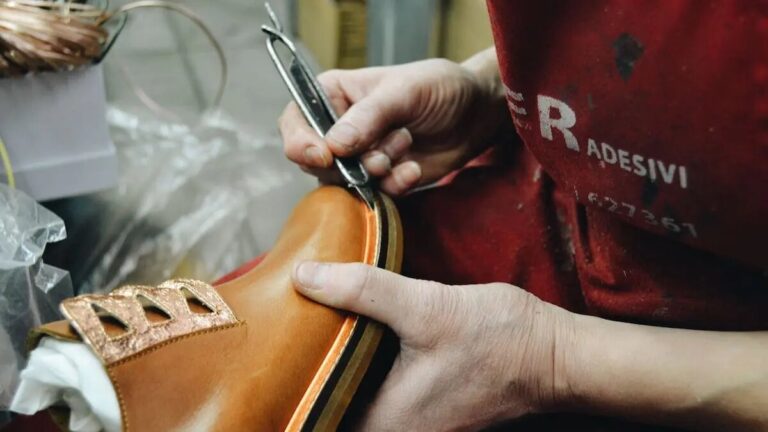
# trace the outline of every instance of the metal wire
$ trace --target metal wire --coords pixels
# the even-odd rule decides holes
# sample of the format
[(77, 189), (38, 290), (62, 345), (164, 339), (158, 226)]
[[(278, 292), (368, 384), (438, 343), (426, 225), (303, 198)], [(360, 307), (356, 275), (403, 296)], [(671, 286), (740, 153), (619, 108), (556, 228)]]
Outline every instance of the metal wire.
[[(219, 61), (221, 72), (221, 78), (215, 95), (211, 103), (206, 109), (206, 112), (219, 107), (226, 87), (228, 76), (228, 66), (223, 48), (215, 36), (210, 29), (198, 15), (188, 8), (179, 4), (173, 2), (162, 0), (140, 0), (125, 5), (118, 9), (112, 17), (118, 17), (132, 11), (143, 8), (159, 8), (169, 10), (177, 13), (187, 18), (201, 30), (210, 42), (217, 54)], [(165, 111), (160, 104), (155, 101), (141, 89), (134, 85), (132, 85), (138, 97), (151, 109)]]
[[(217, 54), (221, 68), (221, 78), (215, 95), (208, 109), (217, 108), (220, 104), (227, 82), (228, 68), (223, 48), (206, 24), (194, 12), (182, 5), (167, 0), (140, 0), (125, 5), (112, 12), (108, 11), (109, 0), (102, 0), (102, 4), (76, 3), (71, 0), (64, 1), (46, 0), (0, 0), (0, 77), (20, 76), (36, 72), (69, 70), (100, 61), (113, 44), (115, 36), (111, 37), (104, 25), (114, 20), (118, 21), (117, 32), (121, 31), (128, 13), (143, 8), (161, 8), (180, 14), (194, 23), (207, 37)], [(151, 108), (156, 102), (147, 103), (149, 98), (143, 90), (134, 88), (138, 96)]]
[(15, 188), (15, 178), (10, 158), (5, 145), (4, 141), (0, 137), (0, 158), (6, 175), (8, 187)]
[(101, 53), (101, 48), (109, 33), (98, 24), (107, 12), (93, 5), (78, 3), (41, 0), (1, 0), (0, 5), (0, 76), (16, 76), (38, 71), (55, 70), (67, 70), (89, 63)]

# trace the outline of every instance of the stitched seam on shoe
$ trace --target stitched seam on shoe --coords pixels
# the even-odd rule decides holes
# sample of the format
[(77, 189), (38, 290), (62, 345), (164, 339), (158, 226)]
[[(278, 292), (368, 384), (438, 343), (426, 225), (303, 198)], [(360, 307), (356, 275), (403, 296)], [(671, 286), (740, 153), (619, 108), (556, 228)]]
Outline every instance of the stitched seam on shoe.
[(117, 396), (120, 411), (122, 427), (123, 432), (128, 432), (129, 428), (127, 417), (125, 414), (125, 403), (123, 395), (120, 387), (113, 373), (113, 370), (108, 367), (107, 372), (114, 389)]
[(240, 321), (228, 324), (217, 327), (205, 329), (179, 336), (172, 338), (150, 347), (140, 352), (131, 355), (109, 365), (109, 367), (115, 367), (136, 359), (155, 351), (159, 349), (172, 344), (188, 338), (204, 334), (211, 333), (240, 326), (245, 324), (245, 321)]
[(220, 331), (238, 327), (246, 324), (245, 320), (236, 322), (217, 327), (202, 330), (173, 338), (151, 347), (145, 350), (120, 360), (107, 366), (107, 373), (111, 381), (117, 397), (121, 415), (121, 421), (123, 428), (123, 432), (129, 432), (129, 425), (125, 408), (125, 400), (121, 389), (114, 374), (114, 368), (144, 356), (159, 349), (185, 339), (203, 334), (214, 333)]

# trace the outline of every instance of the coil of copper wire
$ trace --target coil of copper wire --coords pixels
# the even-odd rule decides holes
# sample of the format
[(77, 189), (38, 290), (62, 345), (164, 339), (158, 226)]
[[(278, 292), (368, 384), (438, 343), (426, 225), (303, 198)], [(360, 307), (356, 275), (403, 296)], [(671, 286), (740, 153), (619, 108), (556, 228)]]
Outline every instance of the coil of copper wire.
[(68, 70), (91, 62), (100, 55), (110, 33), (100, 25), (110, 16), (106, 10), (95, 5), (66, 1), (62, 2), (45, 0), (0, 0), (0, 76), (18, 76), (31, 72)]
[[(0, 78), (19, 76), (37, 72), (73, 70), (78, 67), (99, 62), (111, 46), (125, 22), (126, 14), (143, 8), (160, 8), (185, 16), (201, 30), (211, 43), (218, 56), (221, 68), (221, 77), (218, 88), (209, 109), (217, 107), (222, 99), (227, 79), (227, 63), (223, 48), (205, 23), (193, 11), (173, 1), (163, 0), (138, 0), (124, 5), (110, 12), (108, 0), (104, 0), (102, 5), (66, 0), (0, 0)], [(111, 35), (106, 26), (114, 18), (122, 18), (121, 24), (117, 24), (118, 30)], [(135, 89), (142, 100), (149, 99), (152, 106), (158, 105), (140, 89)]]

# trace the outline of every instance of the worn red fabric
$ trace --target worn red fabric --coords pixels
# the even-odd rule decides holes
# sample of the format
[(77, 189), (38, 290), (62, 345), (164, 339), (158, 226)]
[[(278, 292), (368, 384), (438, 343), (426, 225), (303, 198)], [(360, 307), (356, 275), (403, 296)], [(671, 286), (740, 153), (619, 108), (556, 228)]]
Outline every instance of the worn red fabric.
[(763, 2), (631, 1), (589, 1), (573, 2), (490, 0), (488, 4), (510, 108), (519, 136), (500, 144), (508, 156), (495, 166), (467, 168), (448, 185), (409, 196), (400, 202), (406, 230), (406, 272), (452, 283), (508, 282), (517, 284), (552, 302), (576, 310), (623, 320), (700, 328), (768, 328), (768, 194), (768, 62), (768, 23)]
[[(768, 70), (768, 3), (751, 1), (555, 1), (487, 0), (509, 106), (519, 136), (497, 144), (507, 153), (499, 165), (464, 169), (450, 184), (408, 196), (399, 202), (406, 234), (405, 273), (411, 276), (458, 284), (506, 282), (522, 287), (545, 300), (575, 311), (623, 321), (686, 328), (731, 330), (768, 328)], [(525, 430), (552, 430), (553, 425), (579, 425), (578, 430), (626, 430), (624, 423), (566, 419), (564, 423), (549, 419), (544, 427), (535, 420)]]
[(489, 6), (509, 105), (520, 135), (549, 175), (586, 205), (606, 209), (626, 222), (694, 246), (760, 266), (768, 266), (768, 229), (768, 171), (763, 167), (768, 158), (768, 38), (767, 2), (741, 1), (710, 2), (669, 0), (642, 2), (612, 1), (553, 2), (489, 1)]

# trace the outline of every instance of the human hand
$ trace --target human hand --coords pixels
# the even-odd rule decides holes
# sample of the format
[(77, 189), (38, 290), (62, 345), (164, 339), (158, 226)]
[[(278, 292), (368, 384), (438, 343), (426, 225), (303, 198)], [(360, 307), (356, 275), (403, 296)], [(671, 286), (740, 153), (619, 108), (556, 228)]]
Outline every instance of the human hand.
[(318, 302), (371, 317), (388, 325), (400, 337), (401, 351), (384, 383), (360, 425), (362, 430), (476, 430), (500, 421), (550, 409), (556, 405), (567, 387), (562, 369), (564, 352), (568, 349), (572, 318), (570, 313), (540, 300), (519, 288), (506, 284), (493, 284), (469, 286), (448, 286), (433, 282), (415, 280), (362, 264), (323, 264), (304, 262), (295, 267), (294, 282), (301, 293)]
[(323, 139), (308, 125), (295, 103), (290, 103), (281, 116), (279, 124), (287, 157), (326, 182), (335, 182), (335, 171), (331, 169), (334, 156), (361, 155), (362, 162), (372, 176), (381, 178), (380, 188), (389, 194), (400, 195), (417, 185), (433, 182), (463, 165), (481, 150), (507, 113), (496, 82), (448, 60), (433, 59), (395, 66), (366, 68), (357, 70), (333, 70), (321, 74), (318, 79), (326, 91), (332, 104), (341, 117)]

